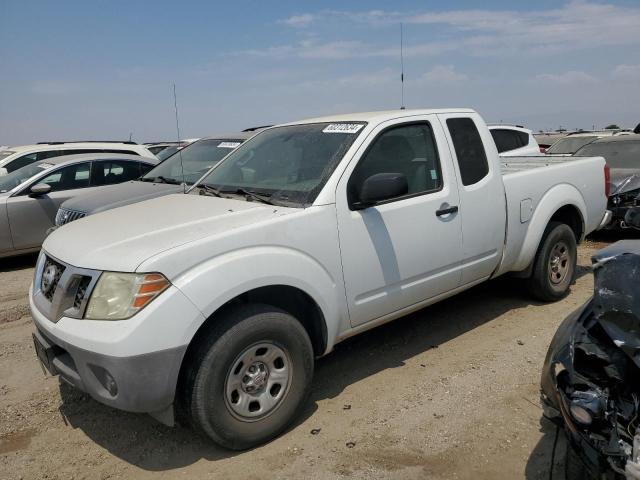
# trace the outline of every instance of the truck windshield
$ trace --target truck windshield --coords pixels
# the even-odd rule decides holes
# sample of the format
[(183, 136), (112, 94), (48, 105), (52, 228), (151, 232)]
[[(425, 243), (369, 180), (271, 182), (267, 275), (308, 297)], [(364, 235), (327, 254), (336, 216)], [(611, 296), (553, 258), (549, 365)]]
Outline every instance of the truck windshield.
[(233, 152), (204, 178), (201, 183), (221, 193), (237, 193), (249, 197), (246, 193), (257, 194), (267, 198), (274, 203), (297, 207), (311, 205), (338, 163), (362, 130), (365, 124), (361, 122), (321, 123), (295, 125), (272, 128), (257, 135)]
[(552, 146), (547, 149), (545, 153), (550, 154), (574, 154), (577, 150), (586, 145), (596, 140), (599, 137), (593, 136), (584, 136), (580, 137), (569, 137), (561, 139), (555, 142)]
[(243, 142), (241, 139), (204, 139), (193, 143), (177, 151), (142, 177), (143, 181), (152, 181), (157, 178), (161, 178), (170, 183), (183, 183), (192, 184), (208, 171), (211, 167), (215, 165), (230, 152)]
[(576, 152), (576, 156), (600, 156), (604, 157), (608, 165), (612, 168), (629, 169), (633, 168), (637, 169), (640, 168), (640, 141), (611, 141), (597, 142), (587, 145)]

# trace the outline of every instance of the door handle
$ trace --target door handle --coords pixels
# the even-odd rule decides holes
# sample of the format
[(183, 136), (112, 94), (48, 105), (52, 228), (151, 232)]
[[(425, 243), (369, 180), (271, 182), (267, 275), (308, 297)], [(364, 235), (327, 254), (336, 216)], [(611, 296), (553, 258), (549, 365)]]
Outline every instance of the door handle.
[(440, 217), (441, 216), (458, 212), (458, 206), (452, 206), (442, 209), (440, 209), (435, 212), (436, 216)]

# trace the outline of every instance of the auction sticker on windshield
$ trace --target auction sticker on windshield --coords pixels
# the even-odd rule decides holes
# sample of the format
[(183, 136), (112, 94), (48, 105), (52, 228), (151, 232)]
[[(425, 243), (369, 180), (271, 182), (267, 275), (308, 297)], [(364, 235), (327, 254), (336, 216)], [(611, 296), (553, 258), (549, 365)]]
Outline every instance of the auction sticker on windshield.
[(219, 148), (229, 148), (233, 149), (239, 146), (240, 144), (240, 142), (222, 142), (216, 146)]
[(365, 125), (361, 124), (338, 123), (336, 123), (338, 124), (330, 124), (323, 129), (323, 133), (342, 133), (355, 134)]

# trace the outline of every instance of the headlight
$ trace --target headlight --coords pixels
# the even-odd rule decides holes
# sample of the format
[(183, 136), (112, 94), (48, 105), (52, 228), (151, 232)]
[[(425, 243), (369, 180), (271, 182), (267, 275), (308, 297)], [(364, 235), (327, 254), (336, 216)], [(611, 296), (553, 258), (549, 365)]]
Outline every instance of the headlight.
[(100, 277), (91, 295), (85, 315), (85, 319), (102, 320), (119, 320), (128, 319), (148, 304), (170, 285), (169, 281), (161, 274), (157, 273), (141, 274), (109, 272), (103, 272)]

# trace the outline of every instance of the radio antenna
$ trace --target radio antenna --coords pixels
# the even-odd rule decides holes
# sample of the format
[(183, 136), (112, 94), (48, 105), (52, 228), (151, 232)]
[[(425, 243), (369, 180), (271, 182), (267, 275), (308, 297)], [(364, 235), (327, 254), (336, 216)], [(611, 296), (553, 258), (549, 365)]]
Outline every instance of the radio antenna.
[(405, 110), (404, 99), (404, 74), (403, 51), (403, 24), (401, 21), (400, 26), (400, 50), (401, 72), (401, 78), (400, 76), (401, 84), (401, 110)]
[[(176, 88), (175, 81), (173, 84), (173, 93), (174, 103), (175, 115), (177, 134), (178, 147), (180, 146), (181, 136), (180, 134), (179, 121), (177, 102)], [(183, 182), (183, 189), (186, 193), (186, 182), (184, 173), (183, 158), (182, 160), (181, 150), (183, 149), (179, 149), (178, 152), (180, 160), (181, 173)]]

